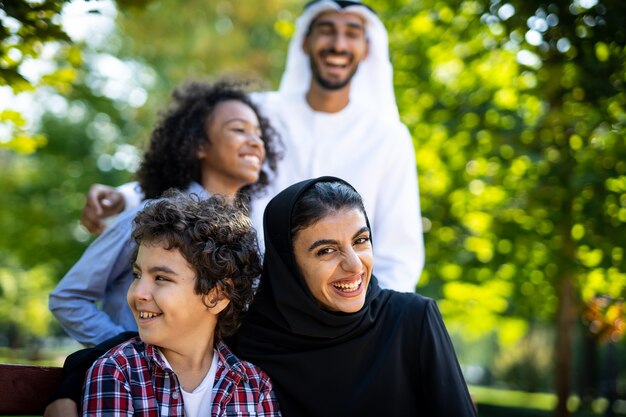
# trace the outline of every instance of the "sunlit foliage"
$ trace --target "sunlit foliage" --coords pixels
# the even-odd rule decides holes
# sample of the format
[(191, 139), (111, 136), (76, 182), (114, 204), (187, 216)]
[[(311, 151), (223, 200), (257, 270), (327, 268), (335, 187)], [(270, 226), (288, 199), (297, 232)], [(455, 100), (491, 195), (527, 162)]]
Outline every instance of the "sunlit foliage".
[[(588, 9), (577, 3), (565, 8), (539, 2), (399, 1), (379, 3), (390, 29), (399, 108), (415, 139), (424, 217), (427, 228), (427, 267), (422, 283), (426, 291), (447, 297), (458, 292), (478, 303), (496, 303), (485, 308), (501, 316), (521, 316), (552, 321), (557, 307), (557, 282), (569, 271), (577, 275), (581, 297), (587, 297), (598, 291), (624, 295), (620, 275), (625, 272), (619, 248), (625, 246), (624, 198), (623, 183), (626, 155), (624, 139), (624, 31), (615, 16), (624, 16), (624, 6), (615, 1), (605, 5), (598, 3)], [(478, 287), (472, 298), (470, 288), (454, 290), (445, 288), (458, 281)], [(591, 280), (595, 290), (588, 290), (588, 275), (602, 273), (603, 280)], [(510, 282), (498, 290), (485, 285), (488, 281)], [(499, 306), (494, 291), (505, 299), (506, 307)], [(484, 321), (484, 312), (479, 312), (475, 322)]]
[[(476, 335), (496, 329), (516, 329), (510, 342), (525, 335), (526, 326), (508, 327), (509, 319), (558, 324), (560, 339), (567, 345), (572, 322), (578, 320), (585, 303), (598, 293), (616, 297), (625, 297), (623, 249), (626, 245), (626, 193), (623, 187), (626, 166), (625, 83), (626, 33), (623, 23), (626, 7), (622, 1), (575, 1), (570, 4), (535, 1), (401, 1), (381, 2), (391, 34), (399, 109), (414, 136), (426, 233), (427, 268), (418, 290), (441, 299), (443, 314), (461, 326), (463, 334)], [(576, 292), (574, 300), (563, 299), (570, 296), (570, 283)], [(571, 301), (576, 309), (565, 307)]]
[[(3, 2), (3, 7), (0, 11), (0, 86), (8, 86), (16, 94), (48, 86), (66, 92), (76, 75), (75, 69), (81, 62), (79, 50), (73, 47), (71, 41), (58, 23), (58, 15), (66, 1), (47, 1), (43, 2), (21, 1)], [(5, 125), (5, 138), (0, 138), (0, 146), (22, 153), (31, 153), (46, 143), (45, 136), (38, 134), (32, 134), (25, 129), (27, 121), (22, 114), (10, 108), (0, 112), (0, 126)], [(50, 66), (37, 81), (24, 76), (23, 68), (43, 55), (52, 53), (53, 48), (59, 57), (64, 60), (64, 64)], [(47, 45), (49, 50), (44, 51)]]

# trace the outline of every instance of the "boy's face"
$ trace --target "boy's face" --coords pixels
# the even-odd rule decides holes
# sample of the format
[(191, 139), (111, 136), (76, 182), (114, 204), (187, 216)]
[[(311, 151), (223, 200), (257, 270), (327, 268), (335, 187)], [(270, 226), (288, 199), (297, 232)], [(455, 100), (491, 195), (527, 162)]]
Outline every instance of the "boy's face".
[(145, 343), (159, 346), (165, 354), (167, 349), (179, 351), (183, 348), (213, 341), (213, 336), (218, 317), (202, 301), (203, 297), (194, 292), (196, 273), (187, 262), (178, 249), (167, 250), (158, 242), (141, 243), (133, 268), (134, 280), (127, 293), (127, 300), (137, 322), (140, 336)]

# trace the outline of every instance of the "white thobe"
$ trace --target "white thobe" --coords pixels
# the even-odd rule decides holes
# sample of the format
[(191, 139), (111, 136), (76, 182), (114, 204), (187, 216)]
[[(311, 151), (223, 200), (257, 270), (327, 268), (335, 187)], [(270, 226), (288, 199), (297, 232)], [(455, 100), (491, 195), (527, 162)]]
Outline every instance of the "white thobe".
[(372, 230), (374, 254), (374, 272), (383, 288), (414, 292), (424, 264), (424, 249), (415, 154), (411, 137), (406, 126), (399, 121), (388, 120), (376, 113), (377, 109), (351, 102), (347, 107), (336, 113), (315, 112), (308, 104), (304, 96), (287, 97), (274, 92), (252, 94), (253, 100), (259, 104), (261, 112), (266, 115), (280, 135), (285, 147), (284, 157), (278, 166), (277, 176), (272, 183), (269, 195), (257, 200), (253, 208), (253, 222), (259, 225), (263, 209), (271, 197), (293, 183), (310, 178), (328, 175), (338, 177), (350, 183), (362, 196)]

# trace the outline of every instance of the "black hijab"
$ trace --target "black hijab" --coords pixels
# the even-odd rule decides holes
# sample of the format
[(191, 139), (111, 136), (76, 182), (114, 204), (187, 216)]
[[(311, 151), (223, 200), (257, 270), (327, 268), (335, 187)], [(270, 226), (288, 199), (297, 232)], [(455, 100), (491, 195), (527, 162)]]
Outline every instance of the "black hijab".
[(304, 192), (316, 183), (336, 181), (350, 185), (334, 177), (322, 177), (317, 179), (304, 181), (291, 186), (276, 196), (268, 205), (264, 214), (264, 220), (266, 252), (260, 290), (254, 310), (260, 309), (259, 314), (268, 314), (272, 320), (287, 332), (283, 336), (295, 336), (298, 342), (300, 336), (310, 337), (315, 339), (336, 342), (336, 338), (350, 338), (353, 332), (371, 324), (376, 318), (377, 310), (369, 308), (370, 304), (380, 293), (380, 289), (374, 276), (366, 294), (365, 305), (359, 312), (352, 314), (336, 313), (321, 309), (318, 303), (310, 292), (296, 264), (291, 233), (291, 226), (292, 211), (296, 202)]
[(422, 377), (417, 371), (420, 365), (419, 337), (428, 305), (426, 299), (415, 294), (403, 294), (380, 289), (376, 278), (372, 276), (367, 290), (363, 309), (354, 313), (331, 312), (323, 309), (310, 292), (296, 264), (291, 233), (291, 221), (295, 204), (303, 193), (318, 182), (346, 182), (335, 177), (323, 177), (293, 184), (271, 200), (264, 213), (265, 251), (264, 268), (258, 293), (238, 333), (229, 344), (240, 357), (259, 366), (269, 374), (277, 394), (283, 415), (288, 417), (373, 416), (434, 416), (421, 401), (424, 396), (417, 382)]

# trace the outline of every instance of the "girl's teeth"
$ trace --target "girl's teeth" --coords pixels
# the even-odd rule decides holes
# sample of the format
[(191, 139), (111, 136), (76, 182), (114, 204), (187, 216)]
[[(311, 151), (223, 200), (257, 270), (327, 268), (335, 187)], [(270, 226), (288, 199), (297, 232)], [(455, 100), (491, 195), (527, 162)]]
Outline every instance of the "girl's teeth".
[(243, 159), (251, 161), (255, 163), (259, 163), (260, 161), (260, 159), (256, 156), (251, 155), (247, 155), (243, 157), (245, 158)]
[(155, 317), (159, 315), (161, 315), (160, 314), (148, 312), (139, 312), (139, 317), (145, 319)]

